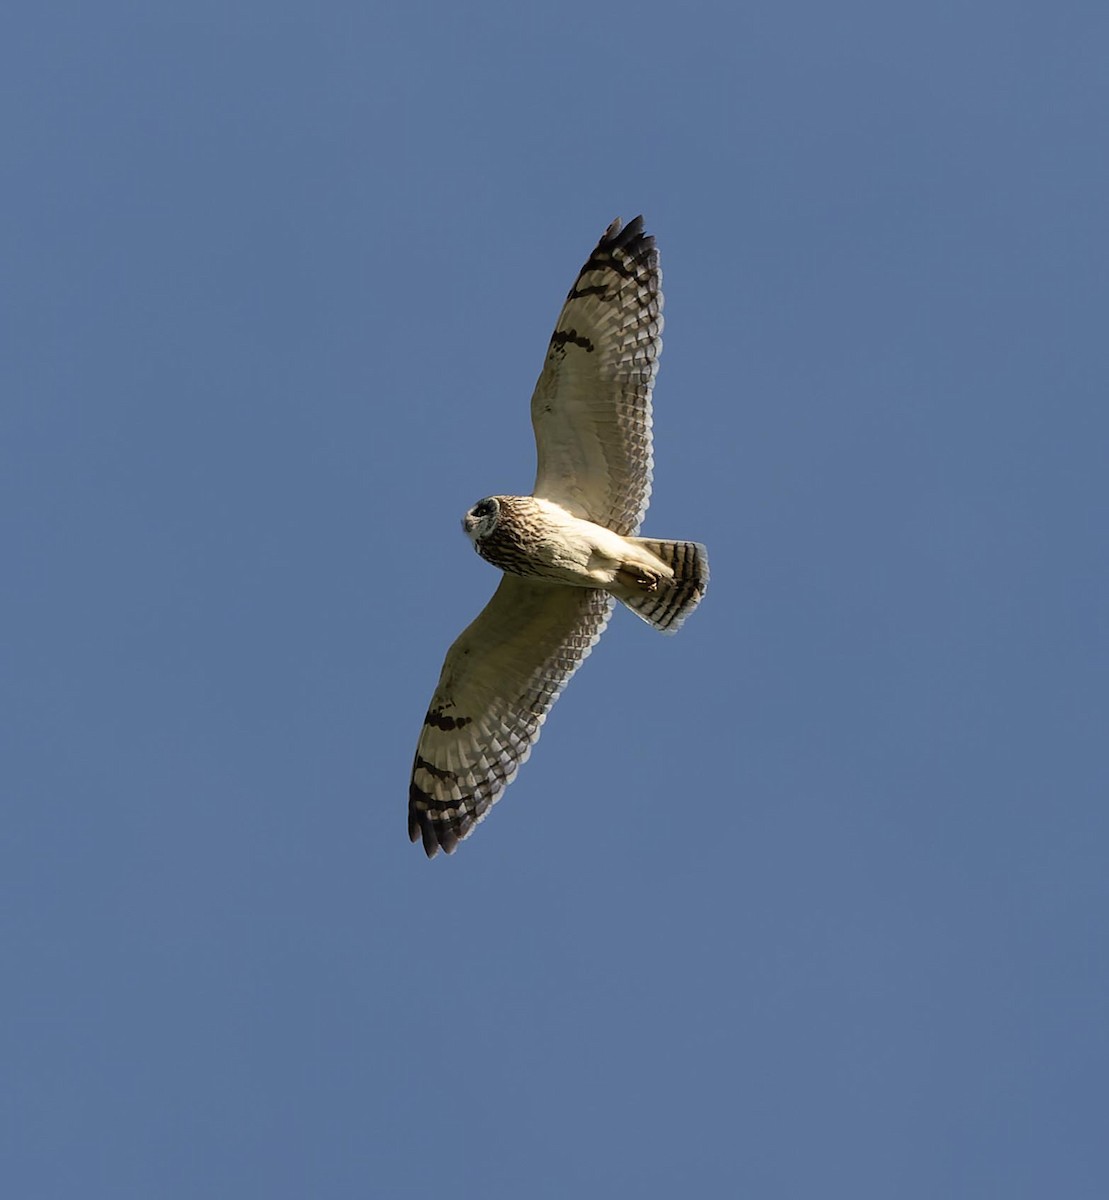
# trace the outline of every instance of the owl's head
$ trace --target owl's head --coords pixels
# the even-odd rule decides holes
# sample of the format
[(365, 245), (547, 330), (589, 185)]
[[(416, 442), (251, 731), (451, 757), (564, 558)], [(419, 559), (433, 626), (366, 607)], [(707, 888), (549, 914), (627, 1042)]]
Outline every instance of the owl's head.
[(480, 501), (471, 508), (465, 515), (462, 522), (464, 532), (475, 543), (491, 534), (498, 524), (500, 509), (499, 501), (495, 498), (489, 497)]

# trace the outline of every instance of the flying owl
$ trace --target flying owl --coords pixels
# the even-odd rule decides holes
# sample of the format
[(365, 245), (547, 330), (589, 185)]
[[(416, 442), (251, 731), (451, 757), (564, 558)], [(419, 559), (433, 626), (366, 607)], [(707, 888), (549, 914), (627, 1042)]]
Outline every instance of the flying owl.
[(532, 496), (488, 496), (466, 512), (462, 523), (478, 554), (504, 573), (492, 600), (450, 647), (419, 738), (410, 785), (409, 834), (433, 858), (440, 848), (449, 853), (481, 822), (530, 753), (552, 704), (602, 633), (617, 599), (658, 630), (673, 634), (702, 599), (709, 579), (707, 552), (699, 543), (635, 537), (650, 499), (652, 476), (651, 394), (661, 348), (663, 298), (658, 251), (640, 216), (625, 226), (613, 221), (582, 268), (561, 311), (530, 406), (539, 463)]

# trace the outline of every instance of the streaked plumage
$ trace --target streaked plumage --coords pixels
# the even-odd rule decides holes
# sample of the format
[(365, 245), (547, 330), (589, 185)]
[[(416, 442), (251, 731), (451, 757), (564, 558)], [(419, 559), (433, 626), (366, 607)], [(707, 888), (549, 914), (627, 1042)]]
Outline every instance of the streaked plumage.
[(661, 349), (662, 311), (661, 275), (654, 239), (644, 234), (641, 216), (624, 227), (617, 220), (608, 228), (578, 276), (559, 317), (531, 403), (539, 464), (532, 497), (488, 496), (467, 513), (462, 524), (479, 554), (505, 573), (491, 601), (449, 650), (417, 749), (410, 788), (409, 832), (431, 858), (441, 848), (450, 853), (486, 814), (529, 754), (552, 704), (605, 628), (615, 597), (663, 632), (675, 632), (703, 596), (708, 580), (707, 554), (701, 545), (636, 537), (652, 491), (651, 392)]

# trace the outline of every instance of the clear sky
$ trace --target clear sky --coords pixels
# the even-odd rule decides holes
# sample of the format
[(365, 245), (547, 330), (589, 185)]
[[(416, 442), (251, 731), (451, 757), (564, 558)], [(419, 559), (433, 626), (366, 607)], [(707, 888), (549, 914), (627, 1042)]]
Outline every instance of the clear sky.
[[(674, 1197), (1101, 1200), (1109, 1194), (1109, 621), (1109, 333), (1109, 5), (1089, 2), (501, 4), (120, 2), (9, 4), (0, 27), (0, 621), (1, 1155), (5, 1194), (23, 1200)], [(707, 542), (714, 576), (705, 604), (673, 640), (619, 612), (502, 803), (452, 858), (429, 862), (405, 835), (410, 758), (445, 650), (497, 582), (460, 534), (460, 514), (483, 494), (529, 490), (535, 466), (527, 404), (562, 297), (607, 222), (643, 211), (663, 253), (668, 321), (656, 405), (656, 491), (644, 531)]]

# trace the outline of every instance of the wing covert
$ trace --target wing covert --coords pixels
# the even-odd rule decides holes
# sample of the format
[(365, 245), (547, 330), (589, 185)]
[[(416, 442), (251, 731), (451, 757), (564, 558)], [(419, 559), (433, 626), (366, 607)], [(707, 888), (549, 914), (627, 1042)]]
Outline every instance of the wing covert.
[(576, 515), (605, 526), (622, 535), (636, 534), (649, 502), (652, 476), (651, 393), (661, 352), (662, 312), (661, 270), (654, 238), (643, 233), (643, 217), (638, 217), (623, 228), (618, 218), (610, 225), (577, 277), (558, 319), (532, 399), (532, 418), (537, 444), (538, 465), (534, 494), (558, 503)]
[(449, 649), (417, 748), (410, 787), (409, 834), (412, 841), (421, 840), (430, 858), (441, 848), (450, 853), (487, 813), (530, 753), (551, 706), (601, 634), (610, 615), (613, 601), (604, 591), (563, 586), (506, 574), (489, 603)]

